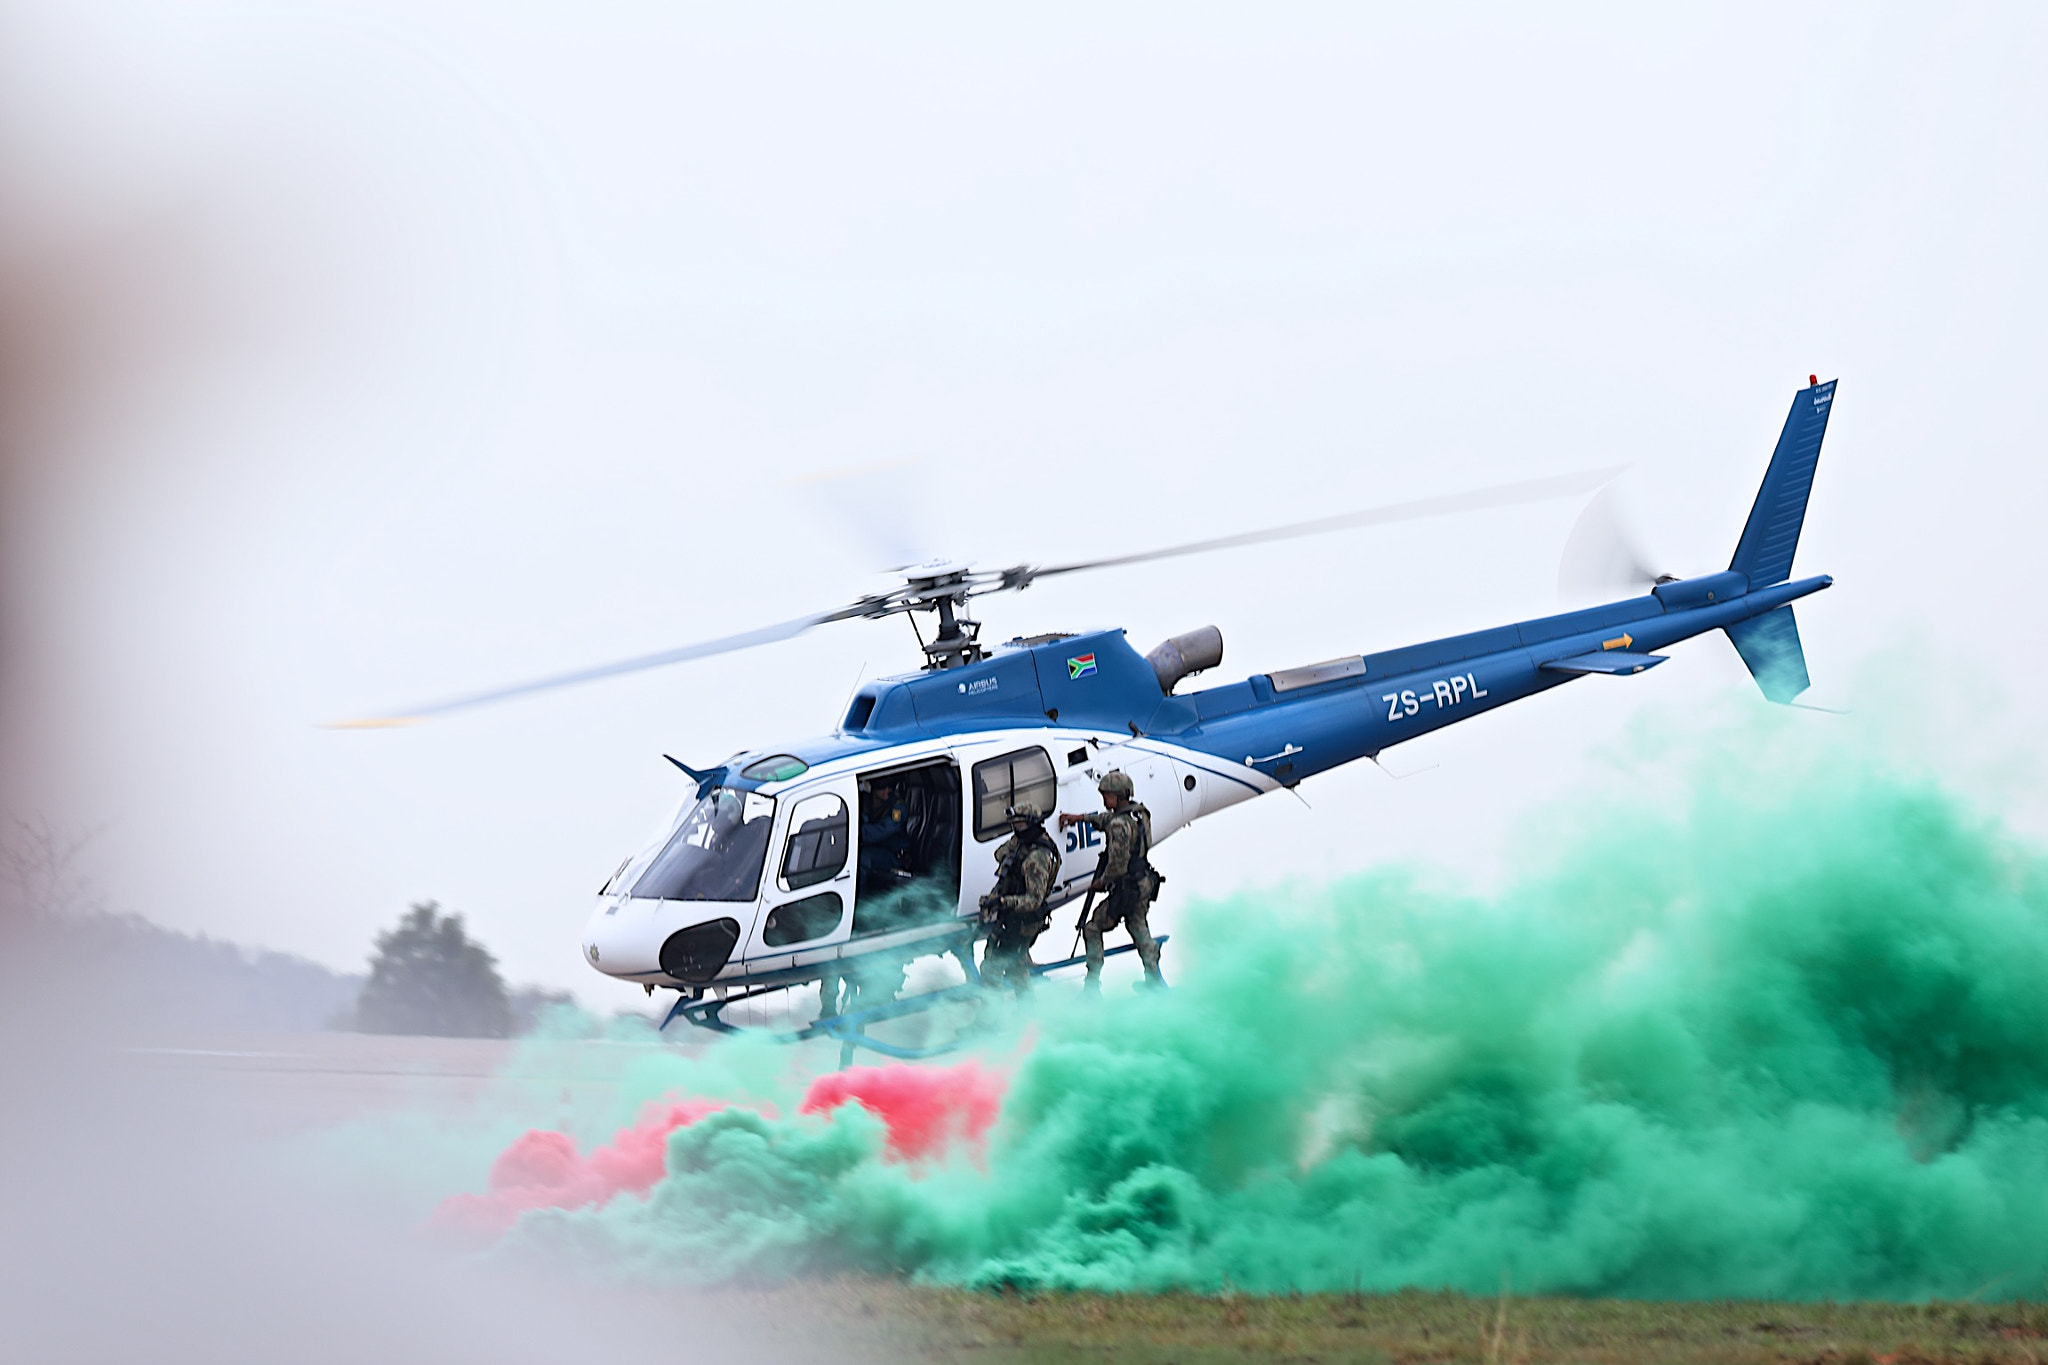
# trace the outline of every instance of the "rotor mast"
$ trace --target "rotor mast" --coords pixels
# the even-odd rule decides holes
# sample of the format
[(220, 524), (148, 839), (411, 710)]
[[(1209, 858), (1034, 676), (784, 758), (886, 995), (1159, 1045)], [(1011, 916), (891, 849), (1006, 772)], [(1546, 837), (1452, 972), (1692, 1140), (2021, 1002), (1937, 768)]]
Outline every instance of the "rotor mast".
[(929, 669), (937, 670), (971, 664), (987, 657), (987, 652), (978, 642), (980, 623), (965, 615), (966, 604), (975, 591), (967, 566), (947, 564), (928, 571), (912, 570), (909, 576), (906, 609), (935, 611), (938, 629), (929, 643), (920, 641)]

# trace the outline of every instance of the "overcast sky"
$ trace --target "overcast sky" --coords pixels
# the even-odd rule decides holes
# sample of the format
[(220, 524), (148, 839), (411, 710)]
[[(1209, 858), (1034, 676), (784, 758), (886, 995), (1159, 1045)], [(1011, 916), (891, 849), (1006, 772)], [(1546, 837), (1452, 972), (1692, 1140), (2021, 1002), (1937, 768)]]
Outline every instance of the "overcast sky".
[[(1684, 575), (1724, 568), (1792, 394), (1813, 373), (1842, 381), (1796, 569), (1837, 575), (1838, 588), (1798, 608), (1820, 703), (1948, 717), (1945, 744), (2038, 757), (2040, 535), (2048, 13), (2037, 7), (1281, 7), (37, 3), (0, 6), (0, 355), (11, 358), (6, 549), (8, 805), (98, 835), (92, 865), (111, 907), (353, 968), (411, 899), (463, 911), (512, 977), (572, 987), (601, 1007), (639, 998), (581, 966), (576, 936), (599, 882), (670, 814), (681, 790), (661, 751), (697, 762), (830, 729), (857, 680), (918, 659), (902, 621), (846, 623), (791, 643), (393, 732), (333, 733), (315, 723), (778, 621), (882, 586), (874, 537), (820, 515), (791, 479), (873, 460), (918, 456), (925, 545), (990, 564), (1112, 552), (1509, 480), (1615, 464), (1660, 566)], [(1590, 782), (1639, 711), (1678, 733), (1730, 696), (1764, 705), (1719, 636), (1632, 680), (1592, 679), (1386, 755), (1401, 784), (1363, 764), (1214, 819), (1161, 850), (1179, 898), (1410, 856), (1487, 875), (1528, 820)], [(989, 635), (1124, 625), (1137, 646), (1210, 622), (1227, 640), (1220, 680), (1550, 612), (1571, 503), (1052, 581), (985, 605)]]

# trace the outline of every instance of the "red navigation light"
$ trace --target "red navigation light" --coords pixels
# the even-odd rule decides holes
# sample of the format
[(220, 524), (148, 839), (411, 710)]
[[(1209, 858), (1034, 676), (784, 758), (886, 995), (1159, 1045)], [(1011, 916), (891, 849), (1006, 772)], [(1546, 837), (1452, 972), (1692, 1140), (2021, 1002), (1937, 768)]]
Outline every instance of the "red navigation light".
[(1817, 374), (1810, 374), (1809, 379), (1810, 386), (1817, 386), (1818, 382)]

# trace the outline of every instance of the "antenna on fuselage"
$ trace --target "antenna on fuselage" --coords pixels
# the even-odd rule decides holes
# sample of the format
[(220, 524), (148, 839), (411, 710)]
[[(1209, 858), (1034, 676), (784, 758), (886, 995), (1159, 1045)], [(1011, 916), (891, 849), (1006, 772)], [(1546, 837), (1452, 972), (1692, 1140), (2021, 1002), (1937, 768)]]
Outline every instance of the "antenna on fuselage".
[(1378, 753), (1367, 755), (1369, 761), (1392, 780), (1400, 781), (1436, 769), (1440, 764), (1430, 764), (1407, 773), (1397, 774), (1388, 769), (1381, 761)]
[(697, 770), (671, 755), (663, 753), (664, 758), (698, 784), (697, 794), (700, 799), (724, 777), (726, 770), (724, 766), (704, 771)]

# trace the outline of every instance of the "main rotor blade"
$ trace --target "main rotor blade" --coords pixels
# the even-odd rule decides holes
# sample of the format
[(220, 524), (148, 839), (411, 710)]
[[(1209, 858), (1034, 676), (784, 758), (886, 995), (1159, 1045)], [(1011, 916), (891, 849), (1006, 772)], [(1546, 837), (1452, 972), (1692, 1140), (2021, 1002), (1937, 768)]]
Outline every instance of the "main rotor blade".
[[(1458, 494), (1418, 500), (1120, 556), (1044, 567), (1020, 566), (1000, 573), (1000, 581), (972, 591), (1021, 588), (1037, 578), (1208, 552), (1339, 531), (1548, 500), (1592, 491), (1621, 472), (1618, 467), (1500, 485)], [(326, 728), (380, 728), (406, 725), (444, 714), (629, 673), (786, 640), (819, 625), (847, 619), (885, 615), (910, 609), (918, 603), (898, 591), (746, 632), (444, 700), (391, 715), (343, 720)]]
[(1511, 483), (1461, 493), (1417, 500), (1119, 556), (1029, 569), (1029, 579), (1204, 553), (1364, 527), (1413, 521), (1463, 512), (1546, 501), (1593, 491), (1614, 478), (1623, 467), (1615, 467)]
[(865, 614), (868, 604), (857, 604), (827, 612), (810, 614), (759, 629), (485, 691), (448, 699), (387, 716), (354, 719), (331, 723), (326, 728), (339, 729), (399, 727), (447, 713), (606, 678), (789, 639), (818, 625)]
[(931, 528), (941, 523), (932, 515), (922, 457), (913, 456), (821, 471), (785, 481), (783, 488), (827, 533), (852, 543), (868, 562), (869, 569), (893, 572), (931, 558), (937, 547), (929, 543)]

